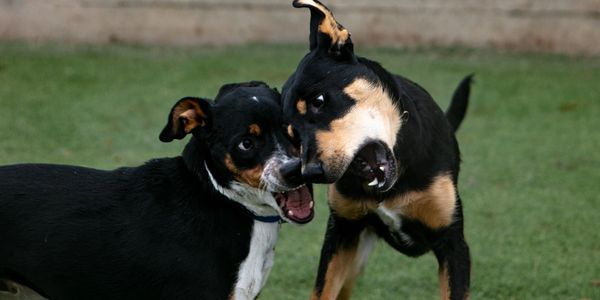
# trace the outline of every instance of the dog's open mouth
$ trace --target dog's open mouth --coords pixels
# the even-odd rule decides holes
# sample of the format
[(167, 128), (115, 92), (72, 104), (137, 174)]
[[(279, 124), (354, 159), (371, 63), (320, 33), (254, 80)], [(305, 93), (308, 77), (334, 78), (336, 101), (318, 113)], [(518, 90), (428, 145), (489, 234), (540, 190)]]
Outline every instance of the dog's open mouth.
[(314, 203), (311, 191), (310, 190), (307, 185), (303, 185), (298, 188), (293, 190), (273, 194), (278, 204), (281, 208), (286, 217), (294, 222), (301, 224), (307, 223), (311, 221), (314, 215)]
[(355, 156), (350, 166), (350, 170), (354, 175), (358, 176), (366, 189), (371, 190), (385, 190), (394, 182), (390, 182), (394, 173), (396, 168), (392, 154), (385, 146), (378, 142), (372, 142), (361, 148)]

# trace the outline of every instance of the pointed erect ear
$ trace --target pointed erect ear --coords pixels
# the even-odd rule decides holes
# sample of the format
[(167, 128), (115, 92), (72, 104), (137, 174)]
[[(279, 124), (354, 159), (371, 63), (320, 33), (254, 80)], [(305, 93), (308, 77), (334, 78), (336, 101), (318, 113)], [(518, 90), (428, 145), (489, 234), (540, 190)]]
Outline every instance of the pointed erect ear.
[(200, 128), (204, 130), (210, 129), (212, 121), (211, 105), (209, 100), (192, 97), (186, 97), (179, 100), (173, 107), (168, 117), (167, 124), (160, 134), (159, 139), (163, 142), (169, 142), (175, 139), (182, 139), (189, 133)]
[(327, 7), (317, 0), (293, 0), (293, 6), (297, 8), (304, 7), (309, 8), (311, 12), (310, 31), (310, 49), (311, 51), (317, 48), (327, 49), (329, 53), (334, 56), (339, 57), (345, 54), (353, 54), (353, 45), (348, 30), (336, 21), (332, 13)]

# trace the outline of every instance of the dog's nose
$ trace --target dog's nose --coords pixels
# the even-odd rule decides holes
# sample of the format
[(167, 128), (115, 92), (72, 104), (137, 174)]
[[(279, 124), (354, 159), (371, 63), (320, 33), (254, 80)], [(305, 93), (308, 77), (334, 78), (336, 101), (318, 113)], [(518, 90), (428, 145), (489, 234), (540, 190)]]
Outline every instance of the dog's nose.
[(280, 172), (283, 178), (290, 184), (296, 186), (302, 184), (303, 180), (301, 170), (301, 159), (293, 159), (283, 164), (280, 168)]
[(302, 175), (303, 177), (307, 182), (324, 183), (326, 182), (325, 177), (325, 173), (321, 163), (319, 162), (310, 162), (312, 163), (307, 163), (302, 171)]

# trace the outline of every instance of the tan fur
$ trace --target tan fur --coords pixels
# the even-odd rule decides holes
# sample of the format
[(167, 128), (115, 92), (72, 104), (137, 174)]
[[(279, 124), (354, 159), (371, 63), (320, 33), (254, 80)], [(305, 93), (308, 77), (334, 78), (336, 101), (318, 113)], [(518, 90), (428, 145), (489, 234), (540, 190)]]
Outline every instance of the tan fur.
[(376, 234), (370, 229), (366, 229), (361, 232), (358, 243), (355, 250), (356, 254), (350, 265), (349, 270), (344, 283), (337, 298), (338, 299), (350, 299), (352, 294), (353, 289), (357, 280), (365, 265), (372, 251), (374, 245), (377, 239)]
[(340, 194), (336, 188), (334, 184), (329, 185), (328, 192), (328, 197), (329, 205), (337, 215), (350, 220), (357, 220), (362, 218), (368, 214), (369, 212), (377, 207), (377, 201), (370, 199), (350, 199)]
[(296, 104), (296, 107), (299, 113), (302, 115), (306, 114), (307, 110), (306, 101), (302, 99), (299, 99)]
[(262, 132), (260, 126), (257, 124), (251, 124), (249, 127), (249, 133), (256, 136), (259, 136), (261, 133)]
[(401, 120), (398, 108), (382, 87), (371, 83), (365, 79), (357, 78), (344, 89), (345, 93), (356, 101), (348, 113), (341, 118), (331, 121), (329, 130), (320, 130), (316, 132), (316, 139), (318, 147), (319, 158), (324, 164), (326, 171), (337, 170), (341, 174), (347, 167), (360, 147), (368, 139), (380, 139), (392, 150), (396, 142), (396, 136), (401, 126)]
[[(448, 226), (454, 221), (453, 216), (457, 200), (455, 188), (452, 180), (449, 175), (441, 175), (436, 177), (430, 186), (426, 189), (422, 191), (413, 191), (384, 200), (382, 205), (387, 209), (409, 219), (418, 220), (432, 229), (437, 229)], [(357, 220), (362, 218), (372, 211), (377, 208), (378, 204), (374, 199), (351, 199), (344, 196), (339, 193), (334, 185), (330, 185), (328, 191), (329, 204), (336, 214), (350, 220)]]
[(228, 170), (233, 174), (235, 179), (240, 182), (244, 183), (252, 187), (258, 188), (260, 185), (261, 178), (263, 171), (263, 165), (259, 165), (251, 169), (241, 170), (236, 166), (231, 157), (230, 154), (225, 154), (225, 164)]
[(172, 121), (173, 125), (172, 132), (176, 134), (179, 130), (179, 119), (184, 117), (184, 127), (183, 129), (186, 134), (190, 133), (192, 130), (198, 126), (205, 126), (205, 122), (206, 114), (202, 110), (198, 104), (190, 100), (191, 101), (183, 101), (176, 106), (173, 111), (172, 116), (173, 120)]
[(443, 300), (449, 300), (450, 298), (449, 279), (448, 272), (447, 263), (443, 263), (440, 267), (439, 272), (439, 285), (440, 299)]
[(288, 125), (287, 128), (287, 133), (289, 137), (293, 138), (295, 137), (292, 125)]
[(332, 258), (328, 265), (327, 272), (325, 276), (325, 284), (319, 298), (316, 294), (314, 290), (310, 299), (349, 299), (350, 294), (346, 293), (348, 298), (342, 298), (340, 292), (346, 281), (347, 277), (352, 271), (352, 266), (356, 256), (356, 244), (354, 246), (348, 249), (340, 249)]
[(450, 175), (441, 175), (436, 177), (430, 186), (426, 189), (422, 191), (412, 191), (384, 201), (384, 207), (401, 215), (407, 218), (420, 221), (432, 229), (438, 229), (449, 225), (454, 221), (453, 216), (457, 199), (454, 185)]
[(325, 17), (319, 26), (319, 31), (328, 35), (331, 39), (331, 46), (336, 45), (342, 45), (346, 43), (350, 35), (347, 29), (338, 23), (329, 9), (322, 5), (311, 0), (301, 0), (303, 1), (298, 1), (299, 3), (313, 7), (317, 9), (323, 13)]

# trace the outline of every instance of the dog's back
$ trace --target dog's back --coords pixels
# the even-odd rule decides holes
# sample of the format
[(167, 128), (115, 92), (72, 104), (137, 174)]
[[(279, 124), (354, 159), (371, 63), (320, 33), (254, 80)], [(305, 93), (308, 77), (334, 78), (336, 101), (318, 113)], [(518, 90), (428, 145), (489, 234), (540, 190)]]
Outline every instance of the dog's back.
[[(225, 268), (230, 264), (219, 264), (219, 260), (241, 261), (246, 257), (252, 223), (251, 218), (240, 218), (234, 203), (191, 180), (193, 176), (185, 167), (181, 158), (153, 160), (138, 168), (123, 168), (112, 171), (103, 171), (79, 167), (50, 165), (17, 165), (0, 167), (0, 241), (0, 277), (9, 278), (62, 299), (132, 299), (183, 298), (187, 295), (203, 295), (207, 298), (227, 298), (231, 287), (222, 282), (234, 282), (237, 267)], [(182, 288), (168, 290), (175, 285)], [(226, 239), (236, 235), (236, 240)]]

